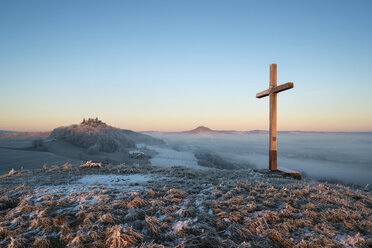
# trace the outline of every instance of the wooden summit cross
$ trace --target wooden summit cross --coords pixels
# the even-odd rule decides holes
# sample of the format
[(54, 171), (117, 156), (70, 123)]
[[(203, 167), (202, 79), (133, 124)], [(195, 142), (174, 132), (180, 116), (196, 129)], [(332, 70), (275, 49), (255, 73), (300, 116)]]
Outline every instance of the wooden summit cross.
[[(272, 171), (278, 171), (277, 166), (277, 93), (286, 90), (293, 88), (294, 86), (293, 82), (290, 82), (277, 86), (277, 64), (270, 64), (270, 78), (269, 87), (267, 90), (260, 92), (256, 94), (256, 98), (261, 98), (269, 95), (270, 103), (270, 125), (269, 144), (270, 148), (269, 149), (269, 169)], [(285, 171), (289, 174), (292, 172)]]

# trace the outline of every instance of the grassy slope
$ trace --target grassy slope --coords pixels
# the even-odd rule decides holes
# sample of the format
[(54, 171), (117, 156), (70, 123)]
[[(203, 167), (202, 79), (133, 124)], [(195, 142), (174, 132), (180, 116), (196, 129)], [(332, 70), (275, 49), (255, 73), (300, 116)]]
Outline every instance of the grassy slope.
[[(133, 245), (147, 247), (179, 246), (192, 247), (333, 247), (348, 246), (368, 247), (372, 246), (372, 196), (370, 191), (333, 184), (285, 179), (248, 170), (229, 171), (216, 169), (199, 171), (179, 167), (173, 168), (135, 167), (119, 165), (100, 168), (83, 169), (75, 168), (55, 168), (47, 170), (25, 171), (19, 174), (1, 178), (0, 183), (0, 246), (34, 245), (36, 247), (109, 247), (124, 247)], [(77, 180), (83, 176), (91, 174), (145, 174), (154, 178), (142, 185), (134, 183), (113, 187), (98, 185), (84, 189), (85, 185), (77, 185)], [(60, 188), (77, 186), (72, 191)]]

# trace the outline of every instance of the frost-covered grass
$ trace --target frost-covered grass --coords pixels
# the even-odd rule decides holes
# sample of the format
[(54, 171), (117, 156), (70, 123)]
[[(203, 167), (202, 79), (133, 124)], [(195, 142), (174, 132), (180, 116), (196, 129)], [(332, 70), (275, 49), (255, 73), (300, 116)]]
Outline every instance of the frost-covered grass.
[(312, 181), (306, 179), (301, 181), (248, 170), (199, 170), (180, 167), (166, 168), (144, 167), (132, 167), (124, 165), (96, 168), (80, 168), (74, 167), (67, 169), (24, 171), (2, 177), (0, 183), (0, 247), (370, 247), (372, 243), (372, 191), (336, 184)]

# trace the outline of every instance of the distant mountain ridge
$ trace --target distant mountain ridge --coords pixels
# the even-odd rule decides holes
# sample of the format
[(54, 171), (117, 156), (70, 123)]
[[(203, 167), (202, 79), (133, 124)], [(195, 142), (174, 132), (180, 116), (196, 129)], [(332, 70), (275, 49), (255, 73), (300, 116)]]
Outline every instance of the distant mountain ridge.
[[(214, 130), (209, 128), (205, 126), (198, 126), (197, 128), (190, 130), (186, 131), (172, 132), (150, 131), (144, 131), (140, 133), (145, 133), (149, 134), (154, 133), (160, 133), (172, 135), (221, 135), (226, 134), (224, 135), (238, 134), (242, 134), (252, 132), (250, 131), (244, 131), (224, 130)], [(264, 132), (266, 131), (261, 131)]]
[(172, 135), (222, 135), (239, 135), (252, 133), (257, 134), (263, 134), (268, 133), (268, 131), (262, 130), (243, 131), (229, 130), (214, 130), (205, 126), (199, 126), (196, 128), (191, 130), (175, 132), (149, 131), (144, 131), (140, 133), (144, 133), (148, 134), (155, 133), (160, 133)]
[(44, 138), (49, 136), (50, 132), (28, 132), (6, 131), (4, 132), (0, 132), (0, 139), (21, 139), (40, 138)]
[[(265, 135), (269, 134), (269, 130), (251, 130), (247, 131), (225, 130), (214, 130), (209, 128), (205, 126), (199, 126), (196, 128), (191, 130), (185, 131), (172, 132), (162, 131), (144, 131), (140, 133), (151, 134), (155, 134), (178, 135), (201, 135), (199, 136), (208, 135), (235, 135), (258, 134)], [(278, 131), (278, 133), (285, 134), (336, 134), (340, 134), (345, 133), (343, 134), (351, 133), (372, 134), (372, 132), (341, 132), (319, 131), (307, 131), (296, 130), (292, 131)]]
[(15, 133), (18, 131), (12, 131), (4, 130), (0, 130), (0, 134), (5, 133)]
[(200, 126), (192, 130), (186, 131), (181, 132), (181, 133), (186, 134), (194, 134), (198, 135), (213, 134), (217, 131), (215, 131), (207, 127), (203, 126)]

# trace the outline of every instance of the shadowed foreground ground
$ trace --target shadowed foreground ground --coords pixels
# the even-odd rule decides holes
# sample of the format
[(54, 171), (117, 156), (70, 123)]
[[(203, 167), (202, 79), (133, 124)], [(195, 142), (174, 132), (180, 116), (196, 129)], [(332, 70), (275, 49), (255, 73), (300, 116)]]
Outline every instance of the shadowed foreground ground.
[(109, 166), (102, 168), (77, 168), (66, 165), (62, 168), (55, 167), (47, 169), (20, 172), (10, 176), (3, 176), (0, 180), (0, 247), (175, 247), (351, 247), (372, 247), (372, 191), (340, 185), (303, 180), (286, 179), (249, 170), (197, 170), (178, 167), (169, 168), (135, 167), (123, 165)]

